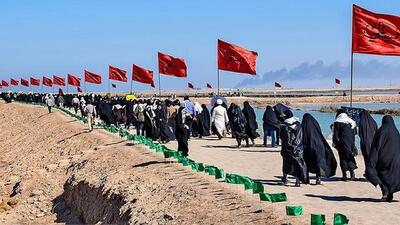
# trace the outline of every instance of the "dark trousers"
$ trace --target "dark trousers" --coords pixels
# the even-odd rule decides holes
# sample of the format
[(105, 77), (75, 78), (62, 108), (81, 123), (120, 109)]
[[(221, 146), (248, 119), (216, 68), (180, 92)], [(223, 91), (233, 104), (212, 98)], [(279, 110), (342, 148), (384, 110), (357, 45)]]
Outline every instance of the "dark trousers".
[(144, 135), (144, 123), (142, 122), (137, 121), (136, 123), (137, 135), (140, 135), (140, 132), (143, 137)]
[(48, 106), (48, 110), (50, 114), (51, 112), (51, 106)]

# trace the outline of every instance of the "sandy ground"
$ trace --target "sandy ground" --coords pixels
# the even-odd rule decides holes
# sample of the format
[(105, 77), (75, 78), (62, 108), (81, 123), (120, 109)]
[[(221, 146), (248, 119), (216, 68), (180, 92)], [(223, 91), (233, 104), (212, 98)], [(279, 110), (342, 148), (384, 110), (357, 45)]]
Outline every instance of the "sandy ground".
[[(302, 220), (283, 217), (282, 210), (285, 204), (273, 204), (259, 201), (256, 196), (244, 192), (242, 186), (238, 187), (218, 181), (202, 173), (195, 173), (190, 169), (168, 160), (164, 160), (161, 155), (98, 129), (89, 134), (83, 124), (68, 117), (58, 111), (48, 114), (46, 108), (13, 103), (9, 104), (0, 103), (0, 202), (10, 202), (10, 195), (15, 194), (11, 199), (12, 206), (3, 205), (0, 211), (0, 224), (43, 224), (58, 223), (73, 224), (77, 223), (162, 224), (279, 224), (293, 220), (293, 224)], [(205, 145), (203, 141), (190, 141), (192, 148), (198, 147), (192, 151), (193, 156), (204, 162), (208, 161), (232, 171), (254, 176), (270, 165), (265, 165), (263, 158), (254, 159), (254, 154), (243, 151), (231, 151), (227, 148), (200, 147)], [(297, 196), (288, 191), (291, 199), (301, 204), (302, 195)], [(246, 156), (256, 162), (248, 163), (242, 156)], [(215, 145), (223, 144), (211, 140), (208, 144)], [(275, 191), (287, 188), (275, 187)]]
[[(278, 148), (262, 147), (262, 140), (257, 138), (255, 147), (237, 149), (235, 140), (231, 138), (226, 138), (220, 141), (213, 137), (208, 137), (203, 140), (192, 138), (189, 143), (190, 149), (189, 156), (197, 161), (209, 163), (224, 169), (227, 173), (236, 173), (248, 176), (263, 183), (267, 192), (286, 192), (290, 202), (280, 203), (275, 203), (274, 209), (278, 214), (285, 215), (285, 205), (302, 205), (306, 213), (292, 224), (309, 224), (310, 213), (325, 214), (327, 223), (332, 224), (334, 213), (341, 213), (347, 215), (350, 220), (350, 224), (370, 225), (383, 224), (388, 225), (393, 224), (399, 224), (400, 218), (400, 194), (394, 194), (397, 201), (392, 203), (380, 202), (381, 192), (369, 183), (363, 179), (364, 165), (362, 156), (355, 157), (359, 168), (356, 171), (357, 181), (344, 182), (340, 180), (341, 173), (339, 167), (337, 171), (337, 176), (331, 179), (322, 181), (322, 185), (315, 185), (315, 177), (311, 177), (311, 185), (303, 185), (300, 187), (294, 187), (294, 180), (286, 186), (280, 184), (282, 159)], [(172, 148), (177, 148), (176, 143), (167, 144)], [(334, 150), (337, 160), (338, 158), (336, 150)]]

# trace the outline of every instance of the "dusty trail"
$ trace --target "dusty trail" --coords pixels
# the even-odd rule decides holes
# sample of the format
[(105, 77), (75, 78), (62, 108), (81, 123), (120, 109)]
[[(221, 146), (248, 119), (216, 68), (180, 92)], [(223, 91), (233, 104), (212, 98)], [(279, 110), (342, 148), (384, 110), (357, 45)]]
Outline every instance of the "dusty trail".
[(165, 160), (160, 155), (110, 134), (98, 129), (89, 134), (80, 122), (74, 120), (57, 111), (48, 114), (46, 108), (13, 103), (9, 104), (0, 103), (0, 200), (7, 202), (14, 191), (15, 196), (11, 198), (17, 205), (0, 207), (0, 224), (11, 224), (88, 223), (143, 224), (280, 224), (288, 219), (276, 217), (270, 204), (261, 202), (254, 196), (243, 194), (243, 190), (236, 190), (203, 174), (196, 173), (171, 161)]

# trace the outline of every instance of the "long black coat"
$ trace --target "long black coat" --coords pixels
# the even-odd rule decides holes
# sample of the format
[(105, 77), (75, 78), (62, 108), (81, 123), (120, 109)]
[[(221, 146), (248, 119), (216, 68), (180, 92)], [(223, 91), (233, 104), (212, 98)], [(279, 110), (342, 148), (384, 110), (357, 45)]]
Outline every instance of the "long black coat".
[(342, 172), (353, 170), (357, 168), (357, 165), (354, 156), (356, 155), (355, 142), (355, 131), (352, 129), (350, 124), (338, 122), (334, 122), (334, 127), (333, 142), (339, 154), (340, 165)]
[(400, 190), (400, 136), (399, 132), (396, 128), (392, 117), (388, 115), (384, 116), (382, 122), (382, 126), (378, 130), (375, 135), (373, 140), (369, 157), (370, 164), (367, 169), (367, 178), (373, 185), (384, 184), (388, 189), (390, 193), (394, 193)]
[(300, 122), (297, 121), (293, 124), (284, 123), (284, 126), (281, 127), (281, 134), (282, 144), (281, 155), (283, 159), (283, 173), (291, 175), (296, 177), (304, 183), (309, 183), (309, 179), (305, 162), (303, 158), (303, 154), (304, 150), (303, 145), (303, 138), (302, 127)]
[(322, 133), (320, 126), (314, 117), (307, 113), (303, 115), (302, 125), (303, 135), (304, 155), (304, 159), (307, 166), (308, 172), (313, 173), (325, 177), (329, 177), (334, 176), (336, 172), (337, 164), (335, 157), (331, 148)]
[(256, 120), (256, 115), (253, 108), (250, 105), (246, 100), (244, 103), (243, 111), (242, 109), (242, 111), (247, 121), (246, 132), (249, 138), (252, 139), (259, 137), (259, 135), (256, 130), (258, 129), (258, 124)]

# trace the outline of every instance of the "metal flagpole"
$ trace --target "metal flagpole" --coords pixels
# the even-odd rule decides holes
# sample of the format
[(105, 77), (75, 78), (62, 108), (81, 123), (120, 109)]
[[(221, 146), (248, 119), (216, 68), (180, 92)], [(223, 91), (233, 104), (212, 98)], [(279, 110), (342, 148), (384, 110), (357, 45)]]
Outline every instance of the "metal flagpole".
[(110, 79), (108, 79), (108, 93), (112, 93), (110, 91)]
[(161, 76), (159, 71), (158, 76), (159, 74), (159, 80), (158, 84), (159, 88), (159, 96), (161, 99)]
[(84, 92), (87, 93), (86, 90), (86, 79), (84, 82)]
[(220, 93), (220, 75), (218, 67), (217, 69), (217, 94), (219, 97)]
[(132, 94), (133, 88), (133, 79), (131, 79), (130, 93), (131, 94)]
[(353, 55), (354, 55), (352, 51), (351, 56), (351, 78), (350, 76), (351, 80), (350, 95), (350, 107), (354, 106), (353, 105)]

